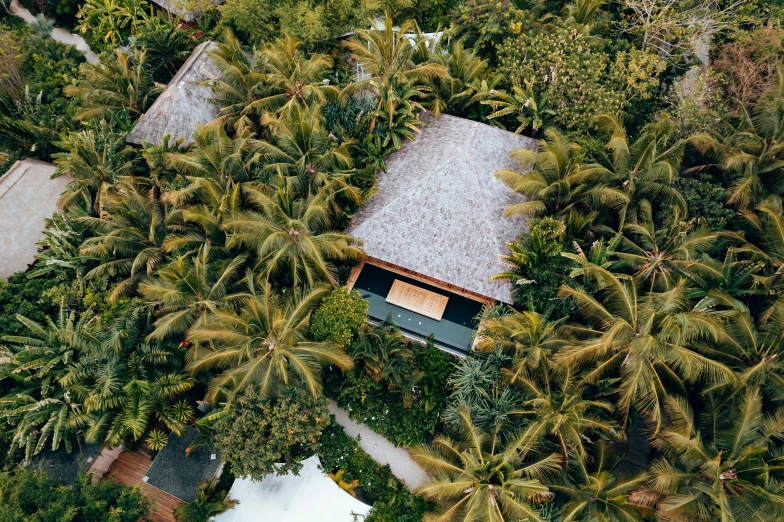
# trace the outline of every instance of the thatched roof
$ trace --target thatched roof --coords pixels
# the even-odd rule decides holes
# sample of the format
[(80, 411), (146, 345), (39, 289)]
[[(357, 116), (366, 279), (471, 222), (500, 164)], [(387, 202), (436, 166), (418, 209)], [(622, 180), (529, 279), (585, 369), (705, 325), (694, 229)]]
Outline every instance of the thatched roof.
[(509, 283), (488, 281), (491, 276), (504, 270), (498, 256), (509, 251), (505, 244), (514, 240), (524, 229), (524, 218), (505, 218), (502, 213), (508, 205), (519, 202), (523, 199), (493, 175), (496, 170), (515, 166), (508, 156), (515, 147), (536, 148), (534, 140), (480, 123), (445, 115), (428, 122), (415, 142), (406, 144), (386, 159), (387, 172), (378, 174), (376, 180), (378, 191), (354, 216), (350, 233), (364, 241), (364, 248), (369, 256), (484, 296), (508, 303), (513, 302)]
[(34, 262), (38, 247), (36, 243), (44, 239), (45, 219), (51, 217), (57, 209), (57, 201), (71, 179), (68, 175), (50, 179), (56, 170), (55, 165), (32, 159), (15, 162), (6, 174), (0, 178), (0, 280), (6, 280), (14, 273), (25, 270)]
[(213, 93), (210, 87), (200, 84), (206, 80), (217, 78), (219, 72), (207, 53), (216, 46), (213, 42), (209, 41), (200, 44), (170, 82), (166, 89), (140, 119), (126, 139), (131, 143), (140, 144), (144, 141), (154, 144), (161, 144), (165, 135), (170, 134), (175, 138), (183, 138), (190, 143), (197, 126), (208, 123), (218, 115), (219, 107), (211, 101)]

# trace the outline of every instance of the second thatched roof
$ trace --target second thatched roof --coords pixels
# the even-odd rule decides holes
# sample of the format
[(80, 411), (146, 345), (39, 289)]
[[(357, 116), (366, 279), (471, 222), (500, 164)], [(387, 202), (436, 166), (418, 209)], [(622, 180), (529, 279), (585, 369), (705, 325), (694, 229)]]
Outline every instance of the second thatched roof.
[(189, 143), (198, 125), (204, 125), (217, 117), (220, 108), (212, 101), (213, 93), (210, 87), (202, 85), (204, 81), (217, 78), (219, 71), (207, 53), (217, 47), (214, 42), (208, 41), (199, 45), (170, 82), (166, 89), (140, 119), (127, 138), (128, 142), (141, 145), (145, 141), (156, 145), (161, 144), (165, 135), (169, 134), (174, 138), (183, 138)]
[(407, 143), (398, 151), (389, 156), (386, 162), (387, 172), (378, 174), (376, 181), (378, 190), (354, 216), (350, 233), (363, 241), (366, 252), (371, 257), (483, 296), (507, 303), (513, 302), (510, 283), (488, 281), (491, 276), (504, 270), (499, 256), (509, 251), (505, 244), (515, 240), (524, 230), (524, 218), (504, 218), (504, 209), (508, 206), (523, 201), (523, 197), (513, 191), (493, 175), (497, 169), (516, 167), (508, 155), (516, 147), (537, 148), (535, 140), (470, 120), (444, 115), (429, 121), (413, 143)]

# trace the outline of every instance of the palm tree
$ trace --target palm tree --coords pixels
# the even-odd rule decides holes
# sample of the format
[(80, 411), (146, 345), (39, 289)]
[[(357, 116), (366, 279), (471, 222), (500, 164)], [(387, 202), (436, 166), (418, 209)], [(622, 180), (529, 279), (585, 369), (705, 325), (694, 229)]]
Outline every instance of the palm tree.
[(684, 284), (681, 280), (666, 292), (641, 293), (639, 286), (631, 276), (612, 273), (605, 268), (583, 261), (583, 267), (577, 271), (598, 287), (593, 293), (563, 285), (558, 294), (563, 298), (574, 299), (578, 313), (585, 323), (565, 326), (564, 331), (577, 339), (556, 353), (555, 362), (563, 368), (584, 368), (584, 382), (594, 383), (608, 374), (616, 374), (621, 378), (617, 406), (627, 420), (632, 405), (649, 416), (657, 432), (664, 421), (663, 406), (666, 398), (673, 393), (686, 394), (686, 383), (704, 380), (710, 383), (731, 383), (735, 377), (729, 368), (693, 349), (697, 343), (717, 339), (721, 326), (717, 318), (711, 314), (695, 312), (690, 309)]
[(567, 499), (560, 512), (560, 521), (565, 522), (644, 522), (640, 513), (649, 511), (631, 501), (630, 497), (650, 479), (650, 475), (645, 473), (630, 477), (619, 475), (614, 469), (618, 462), (607, 443), (601, 442), (596, 444), (590, 464), (578, 459), (569, 469), (573, 472), (564, 474), (562, 481), (550, 485), (551, 490)]
[(143, 343), (143, 334), (149, 326), (149, 316), (143, 307), (132, 307), (112, 325), (102, 328), (102, 343), (83, 353), (78, 363), (72, 365), (59, 381), (63, 387), (74, 391), (81, 400), (79, 426), (84, 430), (84, 437), (89, 442), (105, 441), (114, 447), (127, 437), (142, 441), (153, 420), (164, 423), (169, 430), (179, 434), (183, 434), (193, 410), (185, 401), (177, 402), (182, 393), (190, 389), (194, 383), (182, 370), (182, 347)]
[(243, 275), (242, 269), (248, 257), (242, 254), (225, 261), (215, 261), (209, 243), (205, 243), (195, 255), (178, 257), (170, 263), (157, 270), (154, 278), (144, 280), (139, 286), (139, 292), (148, 303), (157, 307), (159, 317), (155, 323), (155, 328), (146, 339), (159, 341), (170, 337), (184, 335), (192, 326), (205, 322), (208, 314), (222, 308), (230, 307), (233, 302), (241, 298), (244, 294), (231, 292), (233, 286)]
[(324, 282), (337, 284), (335, 262), (362, 258), (363, 252), (352, 237), (329, 228), (330, 216), (328, 204), (322, 195), (295, 197), (288, 191), (280, 189), (273, 192), (256, 190), (249, 196), (259, 211), (240, 211), (224, 222), (224, 228), (232, 235), (227, 246), (232, 247), (241, 245), (255, 252), (257, 260), (257, 272), (262, 278), (296, 288), (303, 284), (309, 286)]
[(82, 20), (78, 28), (83, 33), (89, 30), (102, 37), (105, 42), (109, 42), (114, 46), (123, 36), (124, 30), (135, 21), (142, 2), (134, 0), (124, 2), (115, 0), (88, 0), (80, 7), (77, 18)]
[(506, 216), (522, 215), (532, 217), (544, 215), (564, 216), (588, 197), (587, 193), (602, 192), (590, 199), (599, 199), (609, 204), (625, 204), (628, 200), (626, 195), (615, 189), (608, 187), (593, 188), (579, 182), (579, 172), (581, 165), (579, 154), (580, 147), (554, 128), (547, 128), (544, 133), (544, 138), (539, 141), (538, 151), (525, 148), (515, 148), (509, 156), (520, 166), (518, 170), (500, 169), (494, 175), (515, 191), (527, 197), (527, 201), (508, 206), (505, 211)]
[(690, 138), (690, 142), (704, 153), (710, 152), (716, 157), (718, 166), (725, 174), (730, 194), (728, 202), (743, 211), (758, 205), (768, 194), (784, 196), (784, 68), (779, 66), (777, 80), (770, 89), (750, 111), (745, 108), (741, 109), (738, 126), (731, 128), (728, 136), (705, 133)]
[(414, 369), (413, 363), (414, 355), (404, 335), (393, 325), (384, 325), (377, 327), (368, 327), (367, 325), (358, 332), (358, 338), (351, 344), (350, 353), (354, 361), (362, 363), (368, 375), (376, 381), (387, 381), (389, 390), (402, 392), (404, 405), (407, 409), (413, 405), (413, 388), (424, 377), (423, 373)]
[(473, 425), (469, 408), (462, 404), (458, 410), (459, 416), (460, 441), (455, 441), (445, 436), (437, 436), (431, 445), (415, 447), (412, 451), (415, 461), (427, 471), (433, 473), (431, 480), (416, 492), (422, 496), (440, 503), (438, 511), (425, 515), (425, 522), (455, 522), (459, 521), (496, 522), (527, 520), (542, 522), (539, 512), (531, 503), (548, 501), (552, 495), (540, 481), (559, 469), (560, 459), (554, 454), (532, 462), (530, 447), (518, 445), (519, 440), (513, 435), (505, 445), (498, 431), (486, 432)]
[(549, 99), (551, 92), (545, 92), (537, 96), (530, 82), (524, 87), (516, 83), (513, 85), (510, 93), (500, 90), (494, 90), (489, 98), (481, 100), (481, 104), (489, 106), (494, 110), (488, 117), (488, 121), (514, 115), (516, 121), (520, 125), (514, 130), (515, 134), (519, 134), (529, 128), (531, 136), (538, 136), (541, 128), (549, 126), (551, 118), (557, 113), (551, 107)]
[(68, 313), (63, 300), (56, 322), (47, 317), (45, 324), (39, 324), (19, 314), (16, 318), (30, 331), (30, 336), (4, 336), (3, 340), (8, 344), (0, 347), (0, 366), (3, 378), (13, 381), (14, 385), (0, 400), (0, 415), (15, 429), (11, 447), (25, 447), (27, 460), (44, 449), (51, 439), (51, 449), (56, 450), (64, 441), (67, 452), (71, 451), (71, 440), (79, 430), (77, 396), (59, 383), (69, 368), (76, 362), (82, 353), (100, 344), (100, 340), (91, 326), (94, 317), (89, 312), (79, 316), (74, 312)]
[(217, 477), (214, 477), (208, 481), (204, 481), (199, 484), (194, 500), (187, 504), (183, 504), (175, 510), (175, 515), (180, 522), (207, 522), (213, 519), (213, 517), (222, 513), (234, 507), (239, 502), (229, 498), (227, 492), (219, 487)]
[(64, 92), (67, 96), (80, 98), (80, 107), (74, 116), (77, 120), (84, 122), (96, 119), (106, 119), (114, 113), (124, 109), (134, 118), (139, 117), (162, 91), (162, 87), (156, 86), (149, 75), (146, 63), (146, 51), (135, 51), (132, 55), (115, 49), (114, 55), (95, 64), (84, 63), (80, 68), (82, 77), (76, 85), (69, 85), (64, 88)]
[(134, 150), (124, 142), (124, 138), (108, 130), (108, 126), (102, 125), (97, 131), (89, 130), (68, 133), (62, 136), (60, 146), (66, 151), (52, 155), (58, 168), (56, 175), (68, 174), (74, 178), (57, 203), (65, 209), (80, 202), (89, 202), (95, 214), (100, 215), (116, 195), (118, 182), (121, 177), (131, 175), (135, 168), (136, 155)]
[(613, 254), (621, 266), (630, 268), (638, 282), (656, 291), (663, 291), (671, 288), (683, 276), (691, 271), (697, 261), (702, 261), (718, 242), (720, 235), (702, 226), (695, 229), (694, 219), (688, 222), (682, 221), (680, 211), (676, 208), (675, 213), (669, 225), (657, 229), (654, 222), (652, 205), (646, 199), (639, 202), (635, 211), (630, 213), (624, 226), (622, 238)]
[(82, 255), (89, 256), (99, 261), (99, 265), (86, 274), (86, 279), (92, 279), (106, 275), (126, 277), (115, 286), (110, 296), (111, 301), (132, 293), (144, 278), (153, 274), (156, 269), (164, 264), (167, 257), (164, 243), (168, 221), (168, 206), (141, 188), (132, 180), (127, 180), (121, 184), (120, 197), (108, 207), (106, 216), (100, 218), (84, 217), (79, 220), (95, 232), (95, 236), (88, 238), (82, 245), (80, 251)]
[(511, 357), (511, 368), (504, 371), (509, 382), (514, 385), (520, 377), (542, 382), (550, 371), (550, 358), (566, 341), (558, 335), (557, 329), (558, 323), (549, 322), (541, 315), (535, 312), (510, 310), (507, 314), (492, 316), (481, 321), (474, 349), (492, 354), (498, 348)]
[(273, 127), (273, 134), (276, 145), (268, 144), (263, 151), (272, 157), (265, 167), (265, 171), (280, 174), (292, 183), (298, 194), (313, 194), (325, 187), (335, 194), (340, 194), (356, 203), (360, 203), (361, 195), (358, 189), (350, 184), (350, 178), (356, 173), (349, 170), (353, 167), (352, 149), (354, 144), (354, 140), (345, 140), (339, 145), (323, 126), (320, 106), (298, 107), (291, 110), (289, 116), (275, 121)]
[(560, 449), (561, 462), (566, 462), (573, 459), (585, 462), (589, 457), (589, 449), (591, 442), (589, 435), (599, 433), (612, 438), (617, 438), (618, 434), (615, 423), (608, 416), (614, 409), (610, 402), (585, 399), (583, 385), (576, 382), (568, 369), (564, 375), (558, 375), (554, 372), (547, 373), (544, 382), (539, 382), (529, 377), (520, 377), (516, 383), (523, 388), (529, 398), (522, 403), (516, 414), (532, 419), (526, 425), (526, 435), (530, 441), (538, 441), (542, 439), (551, 439)]
[(325, 77), (334, 64), (331, 57), (321, 54), (315, 53), (307, 57), (300, 49), (302, 41), (288, 34), (284, 34), (282, 38), (278, 38), (261, 52), (260, 60), (263, 65), (265, 92), (260, 98), (253, 101), (245, 109), (246, 113), (252, 112), (257, 114), (274, 113), (284, 117), (290, 115), (294, 109), (323, 104), (329, 99), (337, 99), (339, 92), (338, 87), (329, 84)]
[(190, 340), (211, 345), (191, 360), (187, 368), (193, 372), (222, 370), (212, 377), (207, 397), (213, 404), (220, 394), (225, 392), (231, 398), (251, 384), (258, 385), (263, 396), (275, 396), (279, 388), (295, 381), (302, 381), (314, 397), (320, 390), (320, 371), (323, 366), (334, 365), (343, 370), (351, 368), (354, 364), (346, 352), (330, 342), (310, 342), (308, 334), (310, 315), (328, 291), (328, 287), (316, 286), (308, 290), (292, 289), (283, 294), (275, 293), (267, 282), (257, 290), (251, 289), (251, 295), (240, 302), (238, 311), (227, 309), (211, 313), (205, 321), (190, 330)]
[[(593, 205), (608, 205), (618, 212), (620, 227), (624, 225), (628, 212), (634, 209), (639, 200), (646, 199), (653, 202), (666, 201), (685, 211), (685, 201), (673, 185), (678, 176), (678, 171), (684, 148), (683, 142), (671, 143), (672, 127), (671, 123), (665, 119), (651, 123), (643, 129), (639, 138), (634, 143), (629, 143), (625, 129), (614, 115), (602, 114), (595, 118), (596, 125), (610, 136), (606, 148), (610, 153), (610, 157), (603, 158), (601, 162), (582, 166), (576, 182), (594, 187)], [(616, 189), (609, 195), (595, 189), (605, 187)], [(617, 197), (618, 191), (626, 195), (625, 199)]]
[(670, 397), (667, 401), (667, 411), (671, 424), (657, 436), (653, 445), (666, 455), (651, 464), (651, 471), (654, 477), (650, 485), (651, 492), (658, 496), (657, 518), (664, 521), (690, 521), (705, 522), (715, 520), (739, 521), (744, 520), (777, 520), (784, 511), (784, 485), (774, 477), (784, 464), (781, 442), (784, 437), (784, 416), (780, 411), (770, 416), (763, 415), (762, 398), (759, 389), (753, 387), (746, 390), (735, 405), (722, 404), (714, 400), (708, 400), (699, 427), (695, 422), (694, 415), (686, 400)]
[(266, 78), (260, 70), (259, 56), (256, 52), (248, 53), (243, 50), (242, 45), (230, 29), (225, 28), (223, 42), (216, 42), (216, 48), (207, 52), (220, 73), (216, 77), (204, 82), (213, 89), (215, 103), (221, 107), (219, 115), (224, 118), (229, 127), (236, 127), (241, 121), (244, 126), (249, 126), (253, 123), (245, 116), (247, 107), (262, 97), (266, 91)]
[(344, 43), (354, 59), (363, 66), (364, 70), (371, 77), (348, 85), (340, 95), (345, 98), (359, 91), (369, 90), (380, 91), (389, 84), (410, 84), (438, 77), (446, 77), (447, 71), (443, 65), (428, 62), (416, 64), (415, 57), (418, 47), (409, 41), (410, 36), (420, 34), (415, 21), (408, 20), (396, 28), (389, 12), (386, 12), (382, 29), (357, 30), (354, 36)]
[(263, 142), (255, 139), (248, 128), (239, 129), (233, 138), (228, 136), (220, 120), (215, 120), (195, 131), (192, 148), (187, 153), (167, 153), (164, 160), (166, 167), (186, 175), (187, 183), (185, 187), (163, 193), (162, 199), (175, 207), (170, 217), (174, 230), (166, 239), (164, 245), (168, 252), (178, 248), (195, 249), (208, 242), (216, 249), (224, 249), (227, 236), (222, 228), (224, 220), (247, 205), (246, 189), (254, 186), (258, 173), (258, 163), (262, 156)]

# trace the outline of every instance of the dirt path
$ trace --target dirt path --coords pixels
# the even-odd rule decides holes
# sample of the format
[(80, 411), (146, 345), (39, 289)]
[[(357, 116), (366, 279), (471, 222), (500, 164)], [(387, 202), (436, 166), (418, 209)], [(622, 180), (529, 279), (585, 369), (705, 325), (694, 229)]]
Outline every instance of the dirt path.
[(410, 454), (405, 449), (397, 447), (380, 435), (371, 430), (367, 427), (350, 419), (347, 411), (339, 407), (333, 400), (329, 406), (329, 410), (348, 435), (355, 438), (360, 435), (359, 445), (366, 452), (378, 463), (389, 465), (393, 474), (404, 483), (411, 491), (423, 485), (429, 477), (414, 461)]
[[(98, 56), (90, 48), (83, 38), (77, 35), (72, 34), (61, 28), (55, 28), (50, 35), (53, 40), (68, 45), (74, 45), (76, 49), (83, 53), (86, 59), (89, 63), (93, 64), (98, 62)], [(35, 20), (35, 16), (28, 10), (19, 4), (18, 0), (13, 0), (11, 6), (11, 11), (14, 15), (19, 17), (29, 23)]]

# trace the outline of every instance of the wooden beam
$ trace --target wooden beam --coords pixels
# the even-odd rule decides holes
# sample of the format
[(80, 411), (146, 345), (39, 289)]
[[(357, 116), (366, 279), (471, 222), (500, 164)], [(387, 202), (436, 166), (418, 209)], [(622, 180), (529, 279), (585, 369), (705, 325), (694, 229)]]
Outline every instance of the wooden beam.
[(346, 289), (350, 292), (353, 288), (366, 262), (363, 258), (357, 265), (355, 265), (352, 269), (349, 277), (345, 285)]

